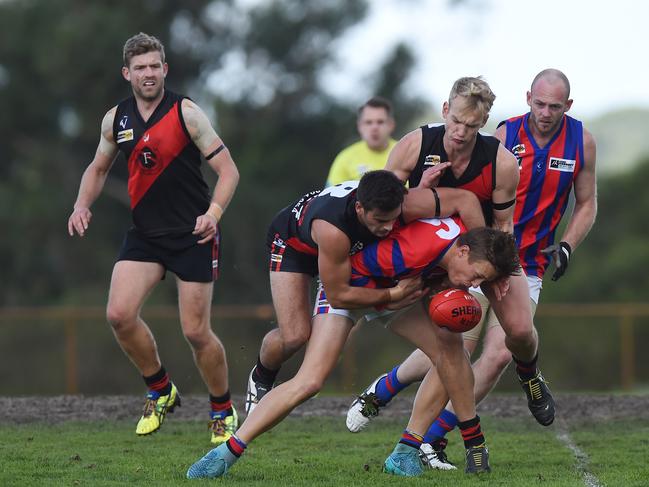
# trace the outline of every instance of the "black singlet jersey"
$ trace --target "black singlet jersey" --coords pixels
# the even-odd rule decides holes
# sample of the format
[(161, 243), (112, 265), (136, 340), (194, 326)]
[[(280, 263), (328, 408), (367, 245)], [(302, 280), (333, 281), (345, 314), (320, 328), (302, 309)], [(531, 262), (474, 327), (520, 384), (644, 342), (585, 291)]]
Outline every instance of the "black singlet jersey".
[(201, 154), (191, 139), (182, 117), (181, 102), (185, 97), (166, 90), (164, 96), (149, 119), (145, 122), (138, 111), (135, 98), (131, 97), (118, 104), (113, 125), (113, 136), (121, 152), (125, 155), (128, 165), (128, 188), (134, 225), (138, 232), (146, 236), (186, 233), (195, 227), (196, 218), (207, 211), (210, 201), (209, 190), (200, 170)]
[[(500, 141), (496, 138), (478, 133), (476, 143), (471, 155), (470, 162), (461, 176), (457, 179), (451, 170), (446, 170), (440, 179), (438, 186), (465, 189), (474, 193), (480, 200), (487, 225), (491, 225), (493, 219), (492, 194), (496, 184), (496, 160)], [(419, 184), (423, 171), (436, 162), (444, 162), (449, 160), (443, 145), (443, 138), (445, 131), (445, 125), (432, 126), (426, 125), (421, 127), (422, 133), (422, 142), (419, 157), (415, 167), (408, 178), (409, 187), (414, 188)]]
[(367, 244), (380, 238), (374, 235), (359, 221), (355, 210), (357, 181), (347, 181), (320, 191), (313, 191), (305, 195), (293, 204), (280, 211), (281, 219), (286, 225), (284, 237), (287, 245), (301, 252), (316, 255), (318, 246), (311, 237), (311, 228), (313, 220), (319, 219), (327, 221), (345, 233), (351, 242), (350, 255), (359, 251)]

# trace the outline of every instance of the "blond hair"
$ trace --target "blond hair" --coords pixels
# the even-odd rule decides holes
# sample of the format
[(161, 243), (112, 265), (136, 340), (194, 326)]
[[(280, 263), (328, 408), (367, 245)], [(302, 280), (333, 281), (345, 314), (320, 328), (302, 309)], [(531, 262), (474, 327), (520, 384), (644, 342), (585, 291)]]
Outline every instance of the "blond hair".
[(478, 110), (486, 117), (490, 111), (496, 96), (492, 91), (487, 82), (481, 77), (463, 77), (455, 81), (449, 95), (449, 106), (455, 97), (461, 96), (467, 100), (467, 108), (474, 110)]

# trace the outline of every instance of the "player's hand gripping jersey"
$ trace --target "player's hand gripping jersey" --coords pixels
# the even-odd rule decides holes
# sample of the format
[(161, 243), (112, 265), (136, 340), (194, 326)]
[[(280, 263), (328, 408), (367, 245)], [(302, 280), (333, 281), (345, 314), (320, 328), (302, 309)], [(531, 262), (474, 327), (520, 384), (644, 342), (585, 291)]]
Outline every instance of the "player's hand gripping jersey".
[(426, 278), (445, 274), (445, 271), (436, 266), (459, 236), (467, 230), (458, 216), (440, 219), (420, 219), (395, 229), (386, 238), (368, 245), (360, 252), (351, 257), (352, 271), (351, 284), (355, 286), (370, 287), (392, 287), (397, 280), (421, 274)]

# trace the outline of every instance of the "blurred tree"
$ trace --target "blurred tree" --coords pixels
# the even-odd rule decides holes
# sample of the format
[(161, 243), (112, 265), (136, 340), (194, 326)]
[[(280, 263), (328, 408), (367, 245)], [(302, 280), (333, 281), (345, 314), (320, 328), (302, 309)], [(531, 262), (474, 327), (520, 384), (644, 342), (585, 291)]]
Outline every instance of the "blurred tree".
[[(120, 77), (121, 47), (126, 38), (141, 30), (156, 35), (165, 43), (170, 70), (166, 85), (171, 89), (189, 94), (217, 118), (217, 130), (227, 143), (242, 173), (241, 185), (224, 221), (224, 282), (217, 287), (217, 300), (248, 302), (268, 299), (264, 233), (273, 214), (301, 194), (322, 184), (330, 160), (349, 136), (355, 109), (332, 98), (324, 88), (321, 73), (335, 61), (329, 45), (367, 14), (366, 0), (236, 2), (232, 0), (183, 2), (181, 10), (162, 0), (98, 2), (24, 0), (0, 2), (0, 102), (3, 108), (0, 126), (5, 136), (0, 146), (0, 220), (5, 231), (0, 243), (0, 265), (4, 271), (0, 287), (0, 304), (103, 303), (111, 265), (130, 220), (124, 183), (126, 172), (123, 160), (116, 161), (101, 199), (93, 206), (94, 219), (86, 239), (68, 238), (66, 226), (81, 175), (97, 147), (100, 119), (109, 107), (130, 94), (127, 83)], [(418, 114), (416, 103), (400, 89), (415, 61), (405, 46), (398, 46), (370, 84), (397, 101), (401, 123)]]

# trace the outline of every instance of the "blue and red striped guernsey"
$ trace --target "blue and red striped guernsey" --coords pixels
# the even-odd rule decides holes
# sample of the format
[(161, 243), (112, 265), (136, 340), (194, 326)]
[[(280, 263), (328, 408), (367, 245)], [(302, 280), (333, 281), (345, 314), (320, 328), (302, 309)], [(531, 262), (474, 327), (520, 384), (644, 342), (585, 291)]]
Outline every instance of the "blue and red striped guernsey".
[(528, 275), (542, 277), (549, 264), (549, 259), (541, 250), (554, 243), (556, 229), (565, 211), (574, 182), (584, 164), (583, 145), (583, 127), (580, 121), (565, 115), (557, 132), (545, 147), (539, 147), (531, 134), (528, 124), (530, 113), (506, 120), (506, 147), (517, 157), (520, 171), (520, 180), (517, 190), (514, 218), (514, 230), (522, 266)]
[(390, 287), (394, 284), (394, 280), (421, 274), (427, 276), (437, 268), (439, 262), (461, 233), (466, 232), (466, 228), (458, 216), (441, 219), (420, 219), (395, 229), (385, 238), (367, 245), (362, 251), (350, 257), (352, 272), (350, 284), (356, 287)]

